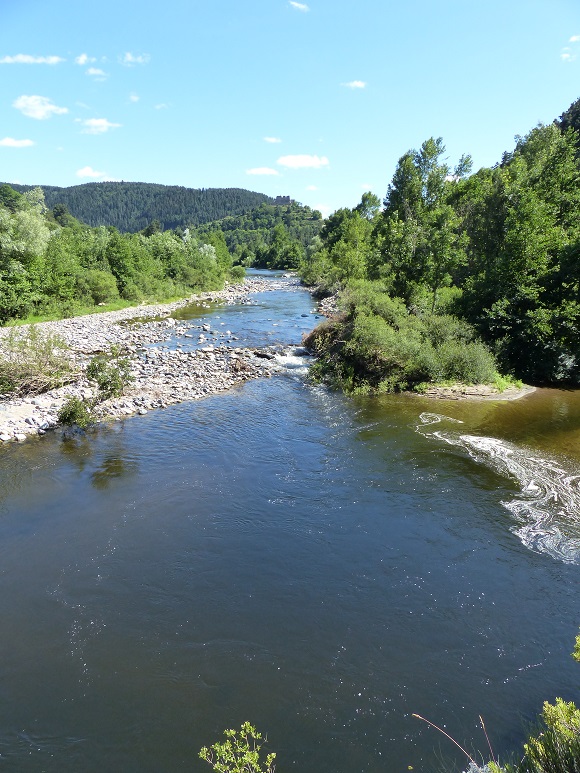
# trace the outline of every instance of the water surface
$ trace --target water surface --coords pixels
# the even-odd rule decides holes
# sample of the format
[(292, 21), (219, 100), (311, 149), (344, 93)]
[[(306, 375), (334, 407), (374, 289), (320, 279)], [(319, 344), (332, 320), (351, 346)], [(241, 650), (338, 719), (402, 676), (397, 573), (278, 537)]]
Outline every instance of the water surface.
[[(318, 773), (438, 770), (441, 757), (465, 767), (458, 751), (410, 715), (415, 711), (442, 725), (471, 750), (488, 748), (477, 723), (482, 714), (497, 754), (516, 747), (545, 698), (578, 699), (580, 671), (569, 656), (580, 619), (577, 547), (580, 402), (578, 393), (543, 390), (521, 401), (506, 403), (460, 403), (401, 396), (350, 400), (308, 383), (300, 369), (292, 368), (223, 395), (154, 412), (65, 441), (59, 431), (23, 445), (0, 448), (0, 543), (1, 653), (0, 756), (7, 771), (163, 771), (210, 770), (197, 756), (198, 749), (248, 718), (260, 728), (278, 754), (278, 770)], [(259, 297), (261, 319), (277, 321), (280, 342), (299, 344), (302, 321), (313, 322), (309, 295), (279, 291)], [(232, 331), (240, 309), (211, 309)], [(520, 530), (533, 522), (537, 539), (526, 540)], [(543, 524), (548, 535), (558, 529), (558, 540), (539, 539)]]

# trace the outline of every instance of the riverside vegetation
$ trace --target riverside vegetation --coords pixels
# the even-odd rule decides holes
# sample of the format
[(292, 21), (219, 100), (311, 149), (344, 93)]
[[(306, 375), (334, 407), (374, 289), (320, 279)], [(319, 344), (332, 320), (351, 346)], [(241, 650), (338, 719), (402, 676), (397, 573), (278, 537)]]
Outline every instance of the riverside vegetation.
[(376, 392), (415, 388), (432, 381), (501, 382), (497, 374), (535, 384), (580, 386), (580, 99), (551, 125), (539, 125), (523, 137), (516, 138), (516, 147), (495, 166), (471, 173), (471, 158), (464, 155), (453, 171), (446, 162), (442, 138), (426, 140), (419, 150), (410, 150), (400, 158), (383, 203), (371, 193), (364, 194), (358, 207), (338, 210), (325, 221), (319, 236), (312, 241), (301, 264), (301, 276), (322, 294), (340, 293), (341, 314), (314, 331), (307, 342), (321, 356), (314, 373), (349, 392)]

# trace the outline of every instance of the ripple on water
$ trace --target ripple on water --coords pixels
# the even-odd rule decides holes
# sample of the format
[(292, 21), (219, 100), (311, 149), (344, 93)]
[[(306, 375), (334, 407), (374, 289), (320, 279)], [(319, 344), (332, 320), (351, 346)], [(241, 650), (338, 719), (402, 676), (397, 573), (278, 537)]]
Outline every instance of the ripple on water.
[(513, 516), (516, 522), (512, 529), (526, 547), (537, 552), (545, 553), (562, 562), (580, 564), (580, 470), (572, 468), (572, 463), (565, 460), (559, 460), (496, 438), (463, 434), (458, 431), (434, 430), (430, 428), (443, 422), (462, 424), (459, 420), (426, 411), (419, 416), (421, 423), (416, 430), (428, 438), (435, 438), (463, 450), (475, 461), (486, 465), (500, 474), (515, 479), (520, 490), (514, 498), (501, 502)]

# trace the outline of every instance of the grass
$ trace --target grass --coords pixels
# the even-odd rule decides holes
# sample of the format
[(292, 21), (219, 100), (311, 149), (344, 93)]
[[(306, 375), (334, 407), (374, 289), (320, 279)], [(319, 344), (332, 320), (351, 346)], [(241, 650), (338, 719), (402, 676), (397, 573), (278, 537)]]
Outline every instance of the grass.
[(60, 337), (49, 333), (40, 332), (34, 325), (27, 330), (10, 329), (7, 335), (1, 339), (0, 362), (0, 393), (21, 396), (35, 395), (63, 385), (73, 380), (75, 376), (75, 370), (67, 352), (67, 346)]

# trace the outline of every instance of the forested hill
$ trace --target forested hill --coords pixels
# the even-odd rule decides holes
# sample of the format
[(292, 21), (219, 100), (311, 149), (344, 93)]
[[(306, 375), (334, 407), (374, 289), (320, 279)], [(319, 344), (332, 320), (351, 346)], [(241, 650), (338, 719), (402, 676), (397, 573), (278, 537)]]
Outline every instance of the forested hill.
[(213, 231), (221, 231), (230, 252), (244, 265), (250, 265), (286, 268), (292, 264), (285, 264), (282, 255), (293, 245), (295, 256), (302, 252), (320, 232), (323, 225), (321, 213), (297, 202), (292, 201), (283, 205), (275, 205), (263, 203), (245, 214), (226, 217), (200, 226), (195, 229), (195, 235), (202, 241)]
[[(42, 186), (47, 206), (52, 209), (56, 204), (64, 204), (72, 215), (90, 226), (114, 226), (122, 232), (139, 232), (157, 219), (164, 230), (191, 225), (198, 225), (230, 216), (241, 215), (263, 203), (273, 203), (273, 199), (264, 194), (237, 188), (224, 188), (194, 189), (185, 187), (135, 182), (95, 182), (68, 187)], [(11, 184), (12, 188), (22, 193), (35, 187)]]

